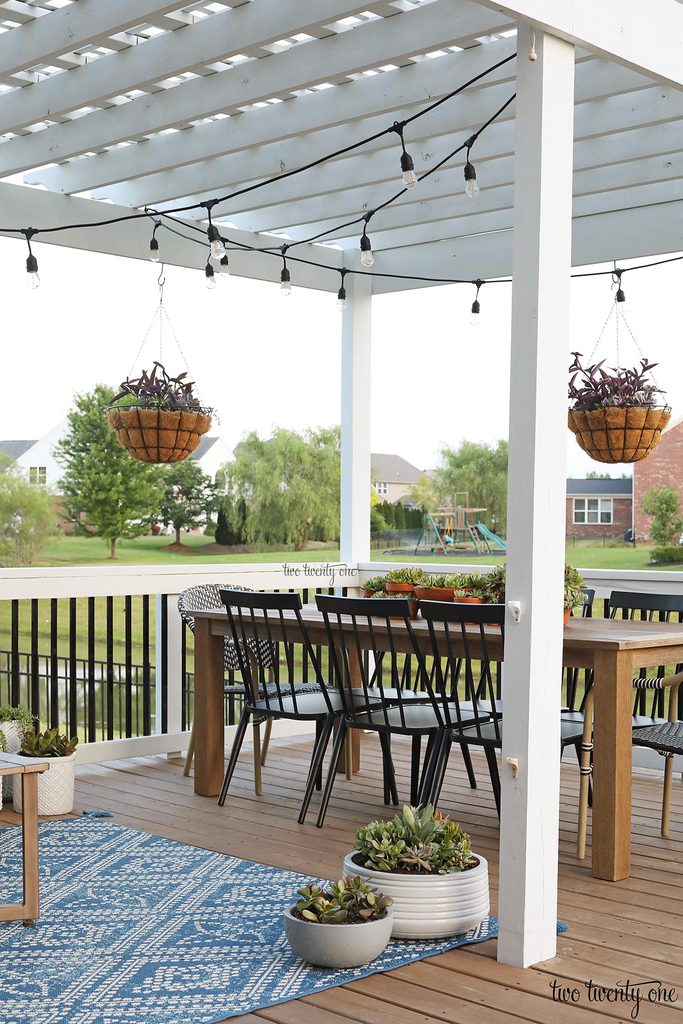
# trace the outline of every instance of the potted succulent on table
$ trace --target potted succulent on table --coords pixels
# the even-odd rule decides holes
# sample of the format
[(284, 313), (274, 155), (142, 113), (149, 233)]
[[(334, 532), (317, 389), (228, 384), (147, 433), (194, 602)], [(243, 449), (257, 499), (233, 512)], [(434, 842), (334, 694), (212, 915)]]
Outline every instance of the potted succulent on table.
[[(24, 735), (21, 745), (20, 752), (23, 756), (50, 759), (50, 770), (40, 774), (38, 780), (38, 815), (53, 815), (70, 813), (73, 809), (74, 795), (75, 751), (78, 739), (65, 737), (55, 728), (42, 733), (29, 729)], [(13, 809), (20, 812), (22, 808), (22, 786), (14, 786)]]
[(569, 425), (580, 447), (596, 461), (607, 463), (632, 463), (642, 460), (659, 444), (662, 431), (670, 421), (671, 409), (659, 399), (664, 394), (649, 376), (655, 365), (642, 358), (640, 368), (604, 368), (604, 361), (587, 366), (581, 364), (581, 353), (575, 352), (573, 362), (569, 368), (570, 377), (568, 395), (573, 404), (569, 411)]
[[(563, 602), (564, 618), (565, 624), (575, 608), (582, 607), (585, 600), (583, 589), (586, 583), (575, 568), (566, 563), (564, 578), (564, 595)], [(504, 565), (498, 565), (487, 576), (487, 599), (494, 603), (505, 603), (506, 571)]]
[(185, 459), (197, 448), (202, 436), (211, 428), (211, 411), (203, 407), (193, 390), (194, 384), (185, 380), (186, 372), (171, 378), (161, 363), (155, 361), (153, 368), (148, 374), (145, 370), (140, 377), (124, 381), (118, 394), (111, 400), (107, 415), (108, 422), (115, 431), (119, 441), (132, 457), (140, 461), (155, 463), (175, 463)]
[[(385, 599), (394, 599), (407, 600), (409, 607), (409, 619), (416, 619), (419, 605), (414, 592), (402, 593), (388, 593), (384, 591), (378, 591), (372, 594), (372, 598)], [(399, 619), (403, 617), (398, 615), (396, 616), (391, 616), (391, 618)]]
[(483, 921), (489, 913), (488, 867), (485, 858), (472, 852), (469, 837), (458, 824), (427, 806), (420, 809), (406, 806), (391, 821), (374, 821), (358, 830), (355, 847), (344, 859), (344, 874), (358, 874), (366, 882), (379, 886), (384, 894), (392, 899), (393, 921), (392, 937), (417, 939), (440, 938), (466, 932)]
[(361, 966), (373, 960), (385, 949), (391, 938), (393, 919), (391, 907), (392, 900), (356, 875), (331, 884), (328, 889), (314, 883), (297, 891), (297, 903), (284, 911), (285, 934), (293, 952), (307, 962), (317, 966), (341, 969)]
[(452, 578), (443, 574), (428, 574), (427, 579), (423, 585), (416, 585), (414, 590), (415, 596), (418, 600), (446, 601), (453, 602), (454, 587), (447, 582)]
[[(33, 727), (33, 718), (29, 711), (21, 706), (13, 706), (6, 704), (0, 706), (0, 749), (7, 753), (12, 754), (19, 752), (24, 733)], [(2, 804), (2, 798), (3, 794), (8, 797), (12, 795), (12, 776), (0, 779), (0, 808)]]
[(377, 593), (385, 590), (386, 577), (382, 575), (379, 575), (363, 581), (362, 586), (362, 596), (369, 599)]
[(385, 591), (390, 594), (413, 594), (416, 586), (423, 586), (429, 578), (423, 569), (412, 567), (406, 567), (398, 569), (391, 570), (386, 574), (385, 583)]

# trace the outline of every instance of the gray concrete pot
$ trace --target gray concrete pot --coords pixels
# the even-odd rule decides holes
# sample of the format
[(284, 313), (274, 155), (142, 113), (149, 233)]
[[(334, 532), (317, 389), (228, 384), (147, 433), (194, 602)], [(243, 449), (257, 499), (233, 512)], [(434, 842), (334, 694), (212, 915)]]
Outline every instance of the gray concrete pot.
[(373, 921), (354, 924), (323, 924), (305, 921), (293, 916), (290, 909), (284, 911), (285, 934), (293, 952), (305, 961), (317, 966), (340, 969), (360, 966), (371, 962), (386, 948), (392, 933), (393, 913), (390, 907), (385, 917)]

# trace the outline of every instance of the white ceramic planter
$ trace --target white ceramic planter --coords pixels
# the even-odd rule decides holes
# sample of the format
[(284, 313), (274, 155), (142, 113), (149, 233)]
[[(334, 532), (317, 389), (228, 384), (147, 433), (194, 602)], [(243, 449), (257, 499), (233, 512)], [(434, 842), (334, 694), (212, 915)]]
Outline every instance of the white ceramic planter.
[[(14, 721), (4, 721), (0, 723), (0, 731), (3, 732), (5, 739), (5, 753), (14, 754), (19, 752), (21, 744), (22, 733), (18, 724)], [(2, 802), (3, 794), (9, 800), (12, 795), (13, 780), (11, 776), (5, 776), (0, 781), (0, 808), (2, 808)]]
[(358, 875), (392, 899), (393, 921), (392, 938), (421, 939), (442, 938), (466, 932), (480, 924), (487, 917), (490, 908), (487, 861), (480, 854), (474, 854), (479, 863), (474, 867), (465, 871), (445, 875), (411, 874), (380, 872), (363, 867), (353, 860), (356, 851), (352, 851), (344, 859), (343, 876)]
[[(75, 753), (65, 757), (57, 757), (49, 758), (49, 770), (39, 775), (38, 782), (38, 815), (53, 815), (70, 813), (73, 809), (74, 795)], [(20, 812), (22, 808), (22, 793), (21, 784), (17, 784), (14, 788), (13, 806), (15, 811)]]
[(307, 962), (317, 966), (341, 969), (360, 966), (371, 962), (385, 949), (391, 938), (393, 919), (392, 908), (388, 908), (386, 917), (373, 921), (347, 925), (343, 924), (331, 925), (305, 921), (293, 916), (290, 909), (284, 911), (284, 920), (286, 937), (293, 952)]

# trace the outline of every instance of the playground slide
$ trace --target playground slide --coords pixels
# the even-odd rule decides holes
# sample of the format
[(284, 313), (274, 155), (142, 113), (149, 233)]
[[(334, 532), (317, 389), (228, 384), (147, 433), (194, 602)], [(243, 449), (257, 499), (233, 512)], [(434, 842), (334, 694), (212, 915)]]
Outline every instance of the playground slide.
[(490, 530), (482, 522), (477, 522), (476, 527), (481, 536), (492, 546), (504, 551), (506, 551), (506, 542), (501, 538)]

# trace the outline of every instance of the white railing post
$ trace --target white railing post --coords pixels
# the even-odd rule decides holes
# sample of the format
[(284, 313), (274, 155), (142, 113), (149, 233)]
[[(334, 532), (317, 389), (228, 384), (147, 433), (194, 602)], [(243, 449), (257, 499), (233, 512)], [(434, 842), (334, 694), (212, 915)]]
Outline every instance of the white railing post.
[[(370, 443), (371, 375), (371, 320), (372, 288), (370, 275), (354, 274), (346, 276), (347, 305), (342, 317), (341, 402), (341, 498), (340, 553), (341, 560), (353, 564), (370, 558), (370, 498), (371, 476)], [(348, 254), (347, 266), (357, 266), (357, 257)]]
[[(171, 736), (179, 734), (182, 730), (182, 620), (177, 607), (177, 594), (166, 594), (166, 634), (164, 639), (163, 617), (164, 595), (158, 593), (155, 597), (156, 620), (155, 643), (156, 685), (155, 689), (156, 707), (156, 732), (161, 733), (162, 711), (162, 665), (166, 664), (166, 696), (167, 734)], [(168, 758), (179, 757), (181, 751), (172, 751), (167, 754)]]
[(565, 554), (566, 423), (571, 251), (574, 88), (574, 50), (571, 44), (536, 31), (537, 62), (529, 62), (530, 29), (520, 24), (518, 38), (510, 405), (506, 601), (519, 603), (518, 622), (508, 607), (505, 650), (505, 722), (503, 731), (498, 960), (523, 967), (555, 956), (556, 948), (560, 742), (559, 736), (562, 660), (563, 569)]

